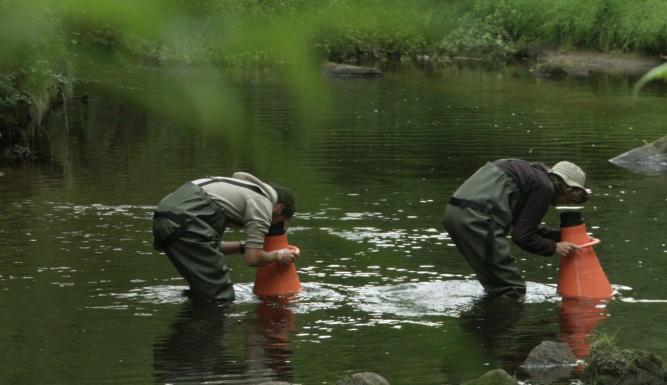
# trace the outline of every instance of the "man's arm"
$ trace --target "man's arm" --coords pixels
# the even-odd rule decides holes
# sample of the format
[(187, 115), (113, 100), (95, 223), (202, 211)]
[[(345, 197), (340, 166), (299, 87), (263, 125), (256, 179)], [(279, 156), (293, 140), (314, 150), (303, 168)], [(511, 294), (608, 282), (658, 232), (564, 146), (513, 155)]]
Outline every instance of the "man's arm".
[(283, 264), (288, 264), (292, 263), (299, 258), (299, 253), (290, 251), (289, 249), (281, 249), (268, 252), (258, 248), (247, 248), (244, 257), (247, 265), (253, 267), (259, 267), (272, 262), (277, 262)]
[[(273, 262), (284, 264), (292, 263), (300, 257), (299, 252), (293, 252), (287, 249), (281, 249), (267, 252), (259, 248), (248, 247), (243, 255), (247, 265), (253, 267), (258, 267)], [(241, 252), (241, 242), (221, 242), (220, 248), (224, 255), (233, 254), (237, 254)]]

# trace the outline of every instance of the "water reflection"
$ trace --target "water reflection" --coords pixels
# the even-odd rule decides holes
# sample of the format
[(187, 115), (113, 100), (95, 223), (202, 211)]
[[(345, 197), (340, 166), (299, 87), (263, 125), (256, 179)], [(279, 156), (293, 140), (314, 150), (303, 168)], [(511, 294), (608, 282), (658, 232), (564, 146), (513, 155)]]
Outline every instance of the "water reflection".
[(523, 344), (518, 344), (514, 341), (517, 333), (517, 323), (522, 318), (525, 307), (524, 299), (516, 299), (504, 297), (484, 295), (475, 301), (470, 309), (460, 314), (460, 322), (463, 329), (474, 335), (488, 355), (493, 359), (498, 359), (502, 361), (504, 357), (514, 361), (518, 355), (512, 351)]
[(291, 382), (293, 372), (290, 359), (292, 352), (289, 339), (290, 333), (295, 330), (296, 321), (295, 314), (289, 306), (289, 301), (274, 301), (270, 300), (263, 300), (256, 305), (257, 322), (249, 328), (245, 338), (249, 368), (252, 373), (265, 373), (269, 376), (268, 380)]
[(289, 333), (294, 329), (295, 316), (288, 304), (283, 303), (263, 301), (256, 304), (255, 311), (245, 315), (243, 319), (238, 319), (238, 313), (232, 312), (232, 306), (218, 306), (187, 301), (166, 336), (154, 343), (154, 366), (156, 382), (173, 384), (208, 383), (232, 384), (239, 383), (247, 384), (271, 381), (290, 381), (293, 371), (290, 362), (291, 351)]
[(606, 306), (607, 300), (598, 300), (582, 298), (564, 298), (560, 305), (559, 319), (560, 329), (560, 340), (568, 344), (577, 358), (582, 359), (588, 356), (590, 351), (589, 337), (594, 334), (600, 323), (608, 317), (607, 307)]
[(463, 330), (475, 339), (486, 357), (488, 367), (499, 367), (511, 373), (522, 372), (533, 378), (539, 378), (541, 383), (550, 383), (557, 379), (567, 377), (572, 368), (565, 368), (565, 371), (555, 373), (549, 372), (550, 378), (541, 373), (528, 372), (519, 366), (524, 362), (531, 350), (544, 341), (554, 341), (557, 337), (557, 327), (552, 310), (553, 306), (545, 303), (546, 307), (533, 304), (525, 298), (516, 299), (499, 296), (492, 296), (484, 295), (476, 300), (470, 309), (461, 314), (459, 321)]

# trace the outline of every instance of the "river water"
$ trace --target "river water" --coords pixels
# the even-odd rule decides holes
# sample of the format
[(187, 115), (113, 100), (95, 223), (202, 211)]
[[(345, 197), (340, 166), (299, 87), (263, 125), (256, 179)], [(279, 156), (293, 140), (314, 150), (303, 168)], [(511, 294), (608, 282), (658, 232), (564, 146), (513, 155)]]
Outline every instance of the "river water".
[[(631, 80), (603, 76), (554, 80), (533, 77), (522, 68), (490, 70), (452, 67), (433, 70), (395, 70), (378, 79), (320, 79), (299, 89), (274, 70), (210, 77), (185, 70), (98, 71), (77, 87), (81, 96), (51, 118), (51, 160), (0, 169), (0, 346), (0, 382), (8, 384), (253, 384), (276, 379), (301, 384), (332, 384), (349, 372), (376, 371), (394, 384), (458, 384), (498, 367), (531, 384), (546, 376), (519, 368), (529, 351), (542, 341), (567, 341), (580, 358), (589, 352), (586, 337), (597, 332), (614, 336), (621, 346), (646, 349), (667, 358), (667, 287), (662, 282), (667, 263), (667, 176), (634, 174), (609, 163), (607, 159), (666, 134), (667, 94), (656, 87), (633, 98)], [(556, 293), (558, 258), (531, 256), (517, 249), (515, 254), (529, 284), (524, 303), (488, 301), (440, 224), (449, 195), (467, 177), (488, 160), (513, 156), (552, 164), (566, 158), (586, 169), (593, 199), (582, 209), (588, 231), (603, 241), (595, 250), (617, 294), (609, 303), (562, 302)], [(298, 214), (289, 226), (289, 241), (303, 250), (297, 269), (305, 290), (290, 305), (261, 302), (251, 293), (255, 273), (237, 256), (228, 256), (238, 300), (229, 309), (194, 307), (180, 295), (186, 285), (165, 257), (151, 249), (151, 215), (156, 202), (183, 182), (209, 175), (227, 175), (240, 170), (290, 186), (298, 193)], [(578, 370), (549, 374), (556, 385), (576, 382)], [(218, 92), (206, 99), (211, 87), (187, 87), (203, 79)], [(557, 227), (558, 210), (552, 210), (544, 220)], [(239, 229), (226, 232), (227, 241), (244, 238)]]

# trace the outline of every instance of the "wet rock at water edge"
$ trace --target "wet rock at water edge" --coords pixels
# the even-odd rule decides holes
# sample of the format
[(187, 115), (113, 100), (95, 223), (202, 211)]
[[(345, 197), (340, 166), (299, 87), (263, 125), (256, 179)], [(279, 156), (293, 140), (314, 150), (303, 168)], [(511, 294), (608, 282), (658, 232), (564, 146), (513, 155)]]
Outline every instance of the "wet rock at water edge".
[(526, 360), (522, 365), (522, 367), (534, 367), (575, 365), (578, 360), (570, 348), (566, 343), (549, 341), (544, 341), (530, 351)]
[(577, 359), (575, 355), (567, 344), (550, 341), (545, 341), (531, 350), (526, 360), (520, 367), (529, 374), (533, 380), (547, 384), (555, 382), (560, 379), (570, 377), (572, 370), (577, 363)]
[(488, 372), (482, 376), (480, 378), (463, 383), (463, 385), (518, 385), (518, 381), (502, 369), (496, 369)]
[(389, 385), (389, 382), (378, 374), (370, 372), (364, 372), (360, 373), (356, 373), (351, 375), (346, 376), (337, 382), (336, 385)]
[(655, 354), (641, 350), (625, 349), (619, 348), (607, 341), (595, 342), (591, 347), (591, 360), (582, 374), (582, 379), (586, 384), (595, 385), (657, 385), (665, 384), (665, 374), (662, 359)]
[(609, 160), (611, 163), (637, 173), (652, 174), (667, 172), (667, 135), (658, 140), (630, 150)]
[(550, 64), (546, 63), (542, 63), (534, 66), (531, 71), (535, 76), (542, 77), (558, 78), (562, 78), (568, 75), (567, 71), (566, 71), (560, 66)]
[(369, 78), (382, 77), (383, 75), (382, 71), (378, 68), (335, 63), (333, 62), (327, 62), (322, 65), (321, 68), (322, 73), (332, 77), (350, 77)]

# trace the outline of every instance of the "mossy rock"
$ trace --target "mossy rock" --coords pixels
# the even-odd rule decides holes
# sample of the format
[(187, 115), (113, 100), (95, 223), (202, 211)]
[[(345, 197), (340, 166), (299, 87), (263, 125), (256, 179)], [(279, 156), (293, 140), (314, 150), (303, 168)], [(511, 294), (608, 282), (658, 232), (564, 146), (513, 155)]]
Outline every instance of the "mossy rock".
[(590, 362), (582, 374), (582, 379), (586, 384), (593, 385), (664, 385), (664, 372), (662, 359), (653, 353), (641, 350), (637, 350), (620, 348), (609, 341), (603, 340), (594, 343), (591, 347), (592, 352)]

